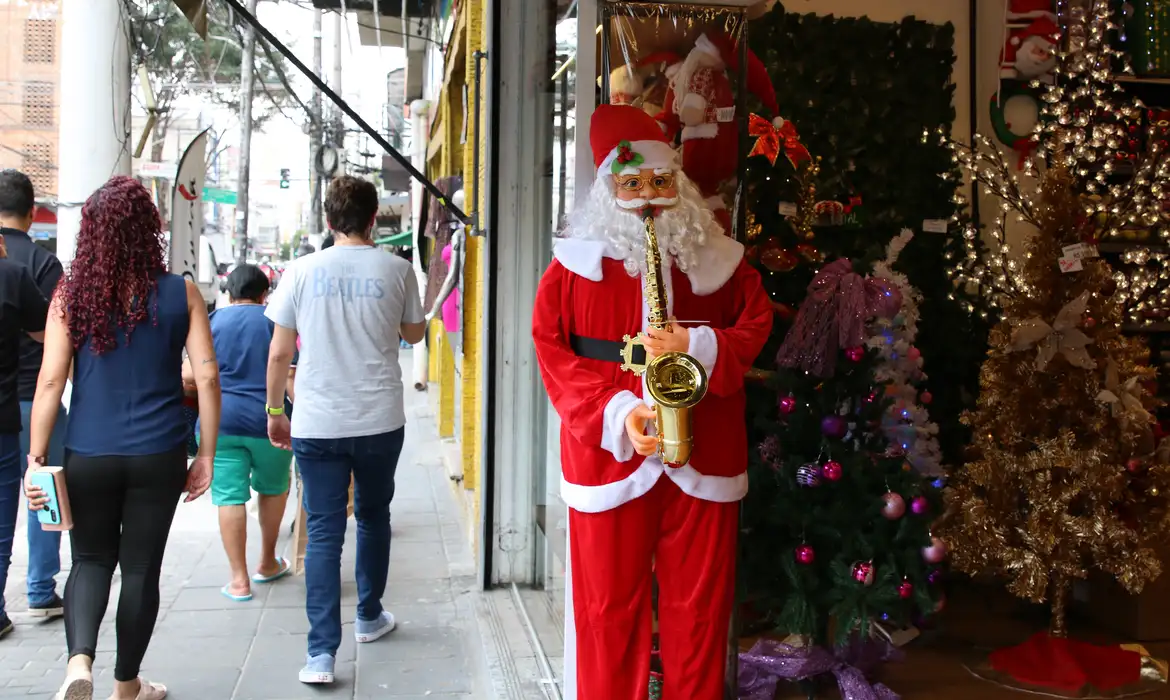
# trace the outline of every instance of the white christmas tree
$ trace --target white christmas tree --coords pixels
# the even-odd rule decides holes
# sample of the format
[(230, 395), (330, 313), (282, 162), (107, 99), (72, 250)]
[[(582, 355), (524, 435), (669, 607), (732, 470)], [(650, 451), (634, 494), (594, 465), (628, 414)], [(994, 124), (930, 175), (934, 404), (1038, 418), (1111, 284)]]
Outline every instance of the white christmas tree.
[(886, 258), (875, 265), (873, 275), (888, 280), (901, 291), (903, 302), (901, 312), (890, 319), (877, 318), (870, 326), (867, 346), (877, 350), (882, 361), (876, 366), (875, 379), (879, 382), (888, 382), (885, 389), (886, 398), (891, 402), (882, 422), (882, 431), (893, 445), (901, 449), (907, 462), (921, 475), (933, 477), (942, 475), (940, 447), (937, 440), (938, 426), (930, 420), (925, 404), (930, 404), (931, 396), (928, 391), (919, 392), (927, 377), (922, 368), (923, 362), (921, 354), (914, 344), (917, 335), (918, 307), (922, 295), (908, 282), (906, 277), (892, 269), (898, 257), (913, 236), (913, 231), (905, 229), (888, 244)]

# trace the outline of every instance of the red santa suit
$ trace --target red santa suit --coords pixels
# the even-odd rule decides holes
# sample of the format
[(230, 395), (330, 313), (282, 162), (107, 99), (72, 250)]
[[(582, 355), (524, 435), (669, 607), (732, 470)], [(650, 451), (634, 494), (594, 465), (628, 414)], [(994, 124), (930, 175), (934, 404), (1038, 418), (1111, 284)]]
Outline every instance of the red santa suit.
[[(704, 366), (710, 380), (707, 394), (694, 409), (694, 449), (690, 463), (678, 468), (666, 467), (658, 457), (637, 456), (625, 430), (625, 420), (638, 404), (653, 405), (640, 376), (622, 370), (617, 352), (623, 336), (646, 330), (648, 310), (641, 277), (631, 276), (610, 243), (586, 238), (562, 239), (536, 293), (532, 338), (548, 396), (561, 418), (562, 497), (569, 509), (569, 648), (575, 647), (575, 659), (566, 651), (566, 674), (576, 686), (576, 700), (640, 700), (647, 697), (651, 646), (651, 575), (657, 575), (660, 642), (666, 700), (720, 700), (723, 696), (726, 642), (734, 595), (738, 503), (748, 489), (744, 376), (771, 333), (772, 309), (757, 272), (745, 261), (743, 246), (713, 228), (694, 263), (684, 273), (665, 253), (663, 275), (670, 316), (689, 329), (689, 353)], [(638, 154), (640, 168), (676, 169), (676, 157), (655, 121), (636, 107), (601, 105), (591, 122), (591, 141), (600, 178), (611, 178), (621, 133), (626, 151)]]
[[(696, 183), (727, 233), (731, 232), (731, 215), (720, 191), (726, 183), (734, 181), (737, 174), (739, 151), (739, 129), (736, 120), (736, 101), (727, 70), (740, 71), (739, 49), (724, 33), (700, 34), (693, 49), (683, 62), (672, 67), (671, 82), (662, 113), (658, 118), (671, 134), (671, 127), (681, 126), (680, 137), (682, 145), (682, 168), (689, 178)], [(764, 109), (774, 119), (778, 118), (778, 102), (766, 68), (755, 53), (749, 50), (746, 80), (749, 91), (759, 99)]]

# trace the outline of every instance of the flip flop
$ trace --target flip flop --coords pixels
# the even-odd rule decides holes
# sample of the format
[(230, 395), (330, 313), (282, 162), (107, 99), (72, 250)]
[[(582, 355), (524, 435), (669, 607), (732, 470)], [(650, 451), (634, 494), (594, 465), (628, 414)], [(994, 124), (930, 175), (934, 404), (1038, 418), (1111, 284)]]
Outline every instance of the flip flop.
[(291, 573), (291, 564), (286, 558), (280, 557), (281, 566), (280, 570), (276, 573), (268, 576), (264, 576), (257, 573), (251, 576), (252, 582), (259, 584), (270, 583), (287, 576)]
[(224, 586), (221, 590), (222, 595), (227, 598), (236, 602), (247, 602), (252, 600), (254, 596), (250, 592), (245, 595), (240, 595), (232, 594), (229, 589), (230, 584)]

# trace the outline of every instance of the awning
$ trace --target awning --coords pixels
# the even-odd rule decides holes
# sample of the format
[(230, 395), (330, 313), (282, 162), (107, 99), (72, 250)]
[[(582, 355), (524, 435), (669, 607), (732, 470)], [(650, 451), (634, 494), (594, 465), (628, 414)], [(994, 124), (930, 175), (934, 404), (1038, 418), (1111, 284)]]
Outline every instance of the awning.
[(400, 246), (413, 246), (413, 231), (404, 231), (396, 234), (377, 239), (373, 242), (377, 245)]

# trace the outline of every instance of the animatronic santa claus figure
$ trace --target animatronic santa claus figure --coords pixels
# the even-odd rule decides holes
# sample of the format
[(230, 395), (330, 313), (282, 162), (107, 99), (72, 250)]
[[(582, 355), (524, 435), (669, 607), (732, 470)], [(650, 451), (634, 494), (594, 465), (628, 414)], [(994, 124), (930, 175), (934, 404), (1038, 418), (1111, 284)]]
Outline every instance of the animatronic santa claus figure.
[(1052, 81), (1052, 71), (1056, 67), (1057, 58), (1055, 54), (1060, 38), (1060, 30), (1054, 21), (1046, 16), (1042, 16), (1033, 21), (1025, 28), (1013, 32), (1004, 48), (1000, 75), (1004, 78), (1014, 78), (1024, 80), (1037, 80)]
[[(535, 351), (547, 392), (562, 421), (562, 497), (569, 509), (569, 581), (565, 670), (567, 687), (576, 689), (576, 700), (639, 700), (647, 698), (651, 644), (651, 567), (659, 582), (658, 609), (665, 698), (676, 700), (722, 700), (727, 636), (734, 594), (738, 505), (748, 489), (744, 376), (770, 335), (773, 312), (757, 272), (745, 261), (743, 245), (724, 235), (654, 119), (633, 106), (600, 105), (592, 117), (589, 135), (598, 174), (586, 201), (575, 210), (537, 291), (533, 321)], [(622, 369), (622, 337), (643, 332), (646, 359), (674, 351), (687, 353), (703, 366), (708, 376), (707, 394), (693, 409), (693, 453), (689, 463), (676, 468), (662, 464), (652, 426), (656, 411), (640, 377)], [(680, 319), (667, 332), (648, 329), (649, 300), (644, 296), (646, 212), (655, 216), (668, 318)]]
[[(683, 152), (682, 169), (697, 185), (727, 232), (731, 231), (731, 217), (720, 191), (724, 184), (734, 180), (738, 168), (739, 136), (734, 95), (727, 70), (740, 71), (739, 50), (724, 33), (701, 34), (693, 49), (674, 71), (660, 120), (668, 134), (672, 134), (680, 127)], [(749, 51), (746, 77), (748, 90), (756, 96), (779, 128), (778, 107), (775, 92), (764, 65), (754, 53)]]
[(625, 104), (638, 106), (652, 116), (658, 116), (662, 111), (670, 79), (682, 59), (678, 55), (668, 51), (654, 53), (639, 60), (636, 66), (625, 64), (611, 70), (609, 81), (609, 103), (614, 104)]

